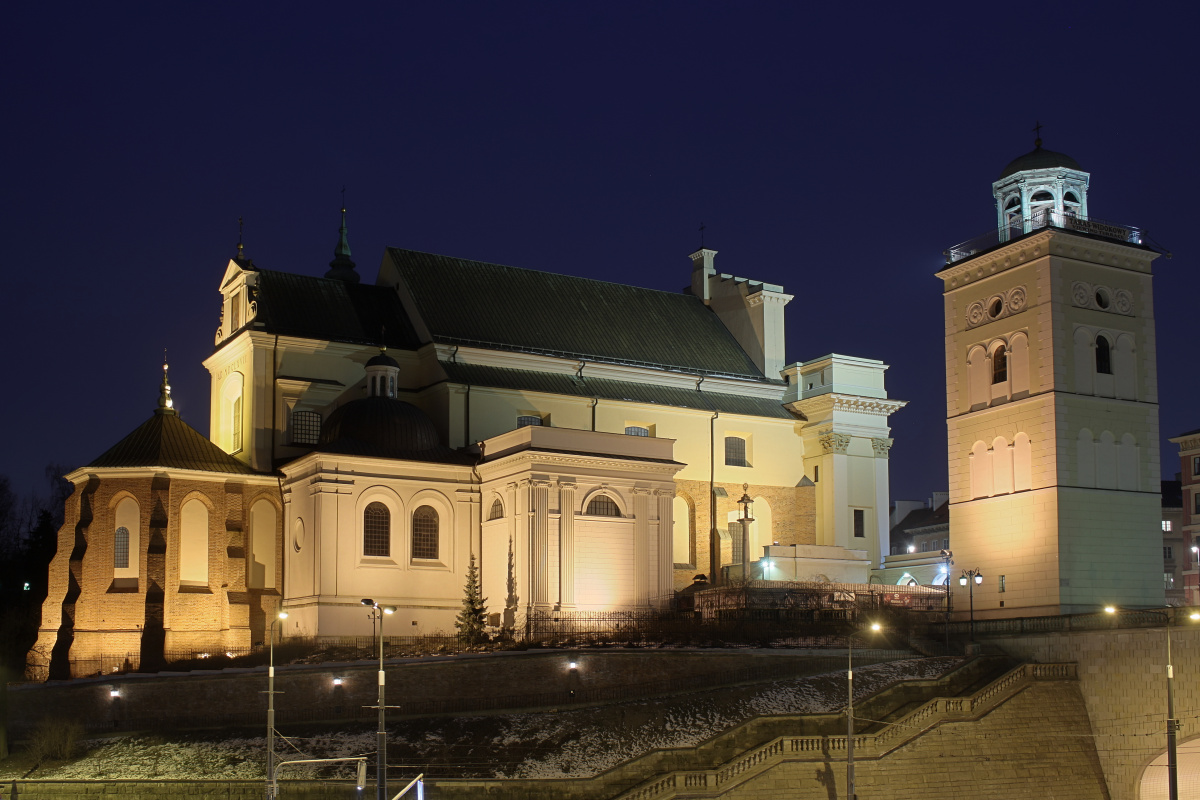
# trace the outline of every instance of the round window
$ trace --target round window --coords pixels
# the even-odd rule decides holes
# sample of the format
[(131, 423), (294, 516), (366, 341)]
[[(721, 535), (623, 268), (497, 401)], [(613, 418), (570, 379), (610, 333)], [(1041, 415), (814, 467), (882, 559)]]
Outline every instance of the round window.
[(1103, 289), (1098, 289), (1095, 294), (1095, 301), (1098, 308), (1103, 309), (1107, 309), (1110, 304), (1110, 299), (1107, 290)]
[(999, 317), (1003, 310), (1003, 301), (999, 298), (994, 299), (989, 307), (989, 314), (993, 319)]

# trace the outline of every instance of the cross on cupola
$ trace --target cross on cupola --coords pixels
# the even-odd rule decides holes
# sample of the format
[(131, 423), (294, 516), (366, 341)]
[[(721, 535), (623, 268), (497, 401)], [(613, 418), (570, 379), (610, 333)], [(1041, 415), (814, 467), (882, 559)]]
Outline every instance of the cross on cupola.
[(396, 361), (386, 354), (387, 347), (381, 343), (378, 354), (366, 362), (367, 388), (368, 397), (375, 397), (396, 398), (398, 374), (400, 365)]

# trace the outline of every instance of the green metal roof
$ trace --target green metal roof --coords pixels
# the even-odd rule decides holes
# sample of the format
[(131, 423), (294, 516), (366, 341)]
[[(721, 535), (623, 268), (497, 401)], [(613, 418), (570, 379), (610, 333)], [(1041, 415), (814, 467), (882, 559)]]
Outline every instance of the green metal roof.
[(693, 296), (393, 248), (386, 250), (410, 292), (421, 318), (435, 341), (611, 362), (662, 367), (701, 374), (734, 376), (761, 381), (768, 380), (712, 310)]
[(1082, 172), (1082, 167), (1070, 156), (1041, 148), (1040, 143), (1034, 150), (1015, 159), (1005, 167), (998, 180), (1002, 180), (1018, 172), (1029, 170), (1062, 167)]
[(184, 422), (173, 412), (157, 413), (111, 448), (88, 464), (88, 468), (139, 467), (156, 467), (194, 470), (230, 474), (259, 474), (252, 468), (228, 454)]
[(340, 280), (266, 270), (257, 270), (260, 277), (256, 299), (258, 314), (249, 324), (253, 328), (274, 334), (319, 340), (378, 345), (383, 331), (386, 346), (397, 349), (415, 350), (421, 343), (395, 291), (390, 287), (352, 283)]
[(451, 382), (479, 386), (580, 397), (605, 399), (752, 416), (785, 419), (796, 419), (776, 400), (691, 389), (586, 377), (582, 379), (569, 375), (442, 361), (442, 365)]

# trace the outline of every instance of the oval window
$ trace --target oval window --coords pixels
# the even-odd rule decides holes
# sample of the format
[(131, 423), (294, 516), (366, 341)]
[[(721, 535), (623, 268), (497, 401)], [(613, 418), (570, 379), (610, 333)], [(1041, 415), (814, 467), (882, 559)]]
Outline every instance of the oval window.
[(1098, 289), (1095, 294), (1095, 301), (1097, 306), (1101, 309), (1107, 309), (1110, 304), (1110, 299), (1108, 293), (1105, 289)]
[(989, 308), (989, 314), (993, 319), (999, 317), (1003, 310), (1003, 301), (999, 298), (994, 299)]

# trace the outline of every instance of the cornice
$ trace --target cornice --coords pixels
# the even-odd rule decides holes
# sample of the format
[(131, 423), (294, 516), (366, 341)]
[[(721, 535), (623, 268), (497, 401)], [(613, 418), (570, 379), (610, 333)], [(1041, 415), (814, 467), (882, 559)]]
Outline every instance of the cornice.
[(907, 401), (882, 398), (873, 398), (835, 393), (827, 393), (815, 397), (798, 400), (787, 405), (799, 411), (811, 420), (820, 411), (840, 411), (886, 417), (907, 405)]
[(669, 480), (686, 465), (676, 462), (643, 461), (602, 455), (589, 456), (585, 455), (557, 453), (535, 450), (522, 450), (488, 463), (479, 465), (478, 470), (482, 479), (486, 481), (494, 480), (497, 473), (511, 472), (516, 467), (531, 468), (530, 465), (537, 464), (541, 468), (548, 466), (567, 468), (585, 467), (594, 469), (600, 467), (616, 471), (649, 473), (664, 475)]
[(93, 477), (102, 480), (129, 480), (146, 479), (165, 476), (171, 479), (185, 479), (191, 481), (203, 481), (222, 484), (232, 484), (276, 485), (277, 477), (272, 473), (247, 474), (243, 473), (225, 473), (164, 467), (115, 467), (93, 468), (83, 467), (72, 471), (65, 476), (66, 480), (78, 484)]
[(1147, 272), (1152, 261), (1159, 255), (1140, 246), (1092, 238), (1053, 229), (1046, 229), (1035, 235), (1024, 238), (987, 253), (967, 259), (937, 272), (936, 276), (944, 281), (947, 292), (1028, 263), (1048, 255), (1061, 256), (1134, 271)]

